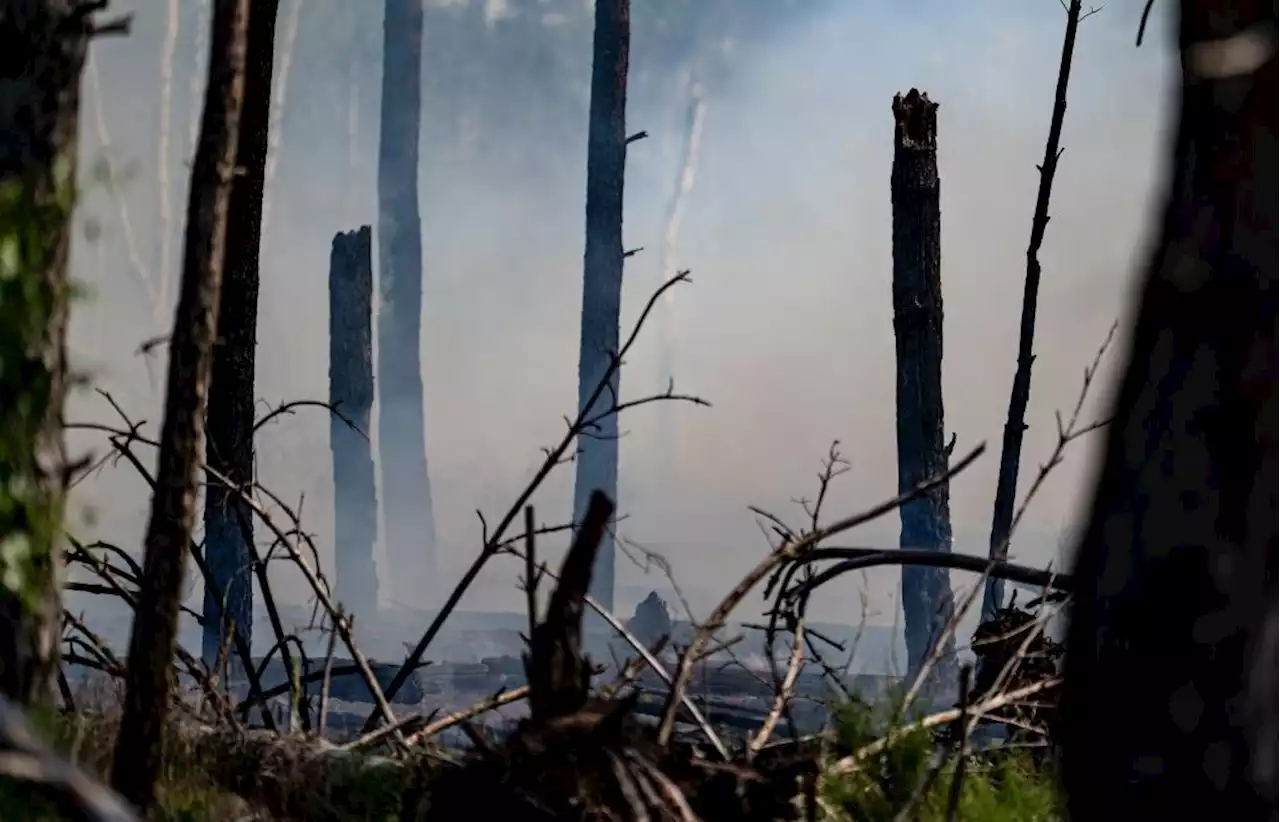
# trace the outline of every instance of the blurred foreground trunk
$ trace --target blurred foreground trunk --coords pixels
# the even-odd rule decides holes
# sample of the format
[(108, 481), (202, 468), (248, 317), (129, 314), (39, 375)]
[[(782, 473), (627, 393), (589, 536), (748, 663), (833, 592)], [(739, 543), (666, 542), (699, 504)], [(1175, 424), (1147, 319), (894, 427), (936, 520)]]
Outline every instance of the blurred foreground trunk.
[(66, 480), (66, 458), (62, 427), (66, 384), (66, 337), (69, 295), (68, 267), (76, 166), (80, 79), (93, 29), (88, 4), (53, 0), (0, 0), (0, 695), (22, 705), (53, 702), (60, 631), (61, 534)]
[(1076, 559), (1076, 585), (1063, 700), (1063, 766), (1072, 819), (1087, 821), (1188, 818), (1258, 820), (1276, 819), (1277, 327), (1277, 106), (1276, 7), (1273, 1), (1184, 0), (1175, 32), (1181, 59), (1180, 111), (1168, 161), (1166, 203), (1159, 235), (1146, 273), (1126, 370), (1116, 404), (1091, 516)]

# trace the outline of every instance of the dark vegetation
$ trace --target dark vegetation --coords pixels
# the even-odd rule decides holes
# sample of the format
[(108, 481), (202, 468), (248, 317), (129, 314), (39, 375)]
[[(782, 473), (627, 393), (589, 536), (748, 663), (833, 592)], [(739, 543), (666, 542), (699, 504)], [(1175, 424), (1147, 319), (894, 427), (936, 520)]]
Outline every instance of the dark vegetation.
[[(1182, 55), (1182, 85), (1174, 143), (1168, 158), (1166, 200), (1156, 244), (1145, 272), (1129, 357), (1107, 438), (1104, 462), (1077, 561), (1064, 705), (1064, 772), (1074, 817), (1103, 820), (1206, 812), (1240, 818), (1274, 818), (1276, 811), (1276, 712), (1277, 404), (1277, 120), (1276, 3), (1242, 1), (1220, 9), (1213, 3), (1184, 2), (1176, 32)], [(1226, 59), (1250, 48), (1248, 59)]]
[[(478, 556), (400, 667), (372, 664), (359, 649), (345, 604), (377, 598), (367, 585), (332, 592), (296, 513), (281, 523), (260, 502), (252, 473), (253, 341), (276, 3), (211, 0), (209, 77), (194, 164), (161, 436), (149, 441), (121, 410), (120, 427), (96, 426), (153, 488), (143, 563), (113, 545), (82, 545), (61, 528), (66, 481), (80, 471), (62, 447), (69, 218), (80, 71), (92, 37), (127, 29), (90, 0), (0, 0), (0, 691), (0, 811), (6, 819), (183, 819), (1014, 820), (1274, 817), (1276, 802), (1276, 66), (1275, 4), (1183, 0), (1177, 19), (1183, 78), (1163, 224), (1151, 261), (1090, 520), (1073, 573), (1061, 576), (1005, 562), (1005, 548), (1028, 502), (1071, 441), (1100, 426), (1078, 420), (1105, 342), (1051, 458), (1015, 508), (1013, 491), (1030, 373), (1038, 266), (1081, 2), (1070, 2), (1059, 84), (1028, 253), (1027, 296), (988, 559), (950, 553), (947, 484), (984, 452), (944, 442), (938, 184), (934, 103), (915, 89), (895, 99), (894, 217), (900, 495), (859, 514), (829, 518), (822, 502), (847, 465), (834, 445), (801, 526), (760, 510), (773, 529), (772, 549), (677, 646), (655, 603), (625, 625), (611, 610), (617, 414), (645, 402), (703, 401), (674, 391), (622, 402), (616, 391), (623, 362), (658, 299), (690, 278), (682, 271), (660, 286), (628, 336), (619, 332), (622, 195), (627, 143), (626, 112), (629, 0), (595, 4), (579, 408), (527, 488), (485, 532)], [(529, 626), (522, 681), (454, 713), (392, 712), (392, 702), (412, 696), (427, 650), (483, 566), (500, 555), (522, 560)], [(373, 468), (363, 437), (372, 398), (370, 230), (334, 238), (332, 290), (334, 446), (340, 528), (355, 565), (370, 551)], [(409, 392), (422, 443), (416, 312), (423, 277), (416, 201), (417, 81), (385, 87), (378, 229), (387, 306), (379, 331), (414, 344), (378, 367), (382, 391)], [(807, 621), (809, 595), (839, 575), (878, 565), (903, 565), (911, 676), (884, 695), (855, 694), (827, 657), (844, 650)], [(747, 725), (718, 720), (701, 682), (736, 642), (724, 631), (732, 610), (762, 585), (767, 605), (760, 625), (771, 665), (756, 678), (767, 709)], [(259, 528), (311, 586), (330, 649), (318, 662), (283, 625), (252, 536)], [(125, 601), (135, 612), (128, 657), (121, 660), (59, 600), (62, 561), (92, 570), (97, 582), (67, 584)], [(413, 74), (421, 59), (421, 6), (386, 0), (387, 69)], [(187, 556), (215, 593), (199, 616), (211, 642), (200, 659), (175, 642)], [(577, 454), (574, 521), (543, 525), (528, 502), (548, 474)], [(904, 536), (899, 551), (840, 547), (833, 538), (899, 510)], [(432, 541), (424, 449), (418, 448), (382, 487), (419, 505)], [(249, 655), (251, 579), (234, 588), (246, 562), (255, 573), (276, 645), (264, 661)], [(818, 734), (798, 734), (796, 718), (815, 664), (829, 685), (830, 720)], [(355, 734), (326, 734), (333, 698), (359, 683), (369, 712)], [(958, 619), (986, 589), (985, 618), (972, 642), (977, 665), (959, 665), (954, 652)], [(584, 651), (584, 618), (606, 623), (629, 650), (606, 666)], [(1042, 588), (1025, 608), (1004, 600), (988, 580), (1012, 580)], [(540, 539), (572, 533), (570, 550), (557, 570), (539, 557)], [(192, 541), (199, 481), (210, 487), (205, 542)], [(948, 570), (973, 571), (978, 581), (959, 602), (949, 602)], [(494, 709), (521, 701), (528, 715), (504, 728), (484, 722)], [(1061, 612), (1071, 618), (1067, 655), (1047, 627)], [(100, 674), (96, 691), (67, 677), (71, 663)], [(158, 449), (154, 477), (134, 450)]]

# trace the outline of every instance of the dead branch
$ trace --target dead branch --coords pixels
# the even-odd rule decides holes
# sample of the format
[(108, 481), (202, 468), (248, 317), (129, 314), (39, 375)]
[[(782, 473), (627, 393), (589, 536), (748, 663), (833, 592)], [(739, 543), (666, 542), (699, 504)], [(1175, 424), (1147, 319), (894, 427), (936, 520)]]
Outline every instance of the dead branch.
[(814, 549), (810, 554), (796, 559), (797, 564), (808, 564), (835, 559), (843, 561), (822, 570), (809, 579), (785, 591), (786, 598), (797, 598), (811, 594), (816, 589), (847, 573), (885, 565), (917, 565), (966, 571), (993, 576), (1021, 584), (1048, 587), (1064, 591), (1069, 590), (1072, 582), (1069, 576), (1008, 562), (994, 562), (986, 558), (957, 554), (945, 554), (924, 550), (831, 547)]
[[(296, 565), (315, 594), (319, 604), (328, 615), (351, 655), (356, 668), (374, 698), (377, 711), (389, 721), (394, 721), (394, 714), (366, 658), (356, 645), (348, 617), (344, 615), (333, 601), (327, 583), (319, 569), (318, 550), (310, 538), (300, 529), (300, 517), (289, 505), (260, 484), (254, 484), (253, 489), (270, 498), (295, 525), (287, 530), (279, 525), (261, 503), (211, 466), (196, 463), (209, 479), (230, 489), (240, 503), (263, 523), (274, 537), (274, 545), (283, 547), (290, 560)], [(287, 650), (288, 638), (284, 632), (265, 572), (265, 563), (259, 556), (256, 560), (260, 585), (273, 627), (276, 631), (276, 645), (284, 654)], [(96, 423), (70, 423), (68, 427), (105, 431), (115, 437), (154, 446), (160, 445), (136, 432), (142, 423), (133, 424), (125, 417), (129, 430), (125, 431)], [(255, 704), (265, 707), (266, 693), (256, 684), (259, 675), (251, 661), (246, 661), (245, 666), (251, 685), (251, 696), (237, 707), (242, 712)], [(121, 448), (113, 439), (113, 444), (155, 488), (145, 468), (127, 448)], [(232, 641), (244, 649), (241, 654), (242, 660), (247, 657), (247, 644), (244, 637), (233, 631)], [(201, 566), (202, 573), (207, 573), (195, 544), (189, 544), (190, 554)], [(311, 561), (303, 557), (298, 541), (305, 543), (312, 555)], [(294, 701), (300, 700), (300, 694), (294, 693)]]
[(785, 675), (778, 687), (773, 701), (765, 719), (755, 736), (748, 742), (748, 749), (752, 754), (757, 753), (770, 739), (779, 719), (792, 697), (795, 683), (804, 660), (805, 641), (805, 631), (803, 622), (797, 622), (790, 656)]
[(464, 710), (452, 713), (433, 721), (406, 737), (406, 744), (411, 746), (422, 744), (450, 728), (473, 719), (485, 713), (529, 697), (530, 687), (525, 685), (502, 691)]
[[(157, 487), (156, 480), (129, 447), (132, 441), (158, 448), (160, 444), (137, 433), (144, 422), (133, 423), (108, 392), (98, 391), (107, 400), (121, 417), (128, 430), (124, 430), (96, 423), (66, 423), (64, 427), (103, 431), (109, 434), (109, 441), (116, 454), (127, 461), (147, 484), (154, 494)], [(249, 684), (250, 699), (245, 703), (245, 710), (254, 703), (254, 697), (262, 693), (258, 674), (253, 664), (249, 642), (242, 632), (231, 632), (230, 638)], [(279, 643), (283, 638), (281, 622), (268, 584), (263, 587), (264, 602)], [(199, 546), (188, 537), (187, 553), (195, 564), (205, 584), (209, 584), (210, 574)], [(263, 698), (257, 702), (261, 707), (264, 724), (272, 730), (276, 726)], [(103, 567), (87, 554), (77, 558), (87, 559), (90, 567), (101, 576)], [(205, 618), (182, 605), (181, 611), (190, 615), (201, 625)], [(121, 595), (123, 591), (113, 584), (110, 590), (91, 592)], [(88, 590), (88, 586), (78, 583), (67, 583), (70, 589)], [(136, 587), (142, 575), (140, 570), (134, 573), (133, 583)], [(130, 596), (125, 599), (136, 610), (136, 604)], [(132, 569), (137, 567), (130, 557), (128, 561)], [(128, 556), (117, 549), (119, 555)], [(208, 468), (200, 466), (208, 474)]]
[(937, 712), (914, 722), (896, 728), (887, 734), (833, 763), (832, 769), (835, 774), (847, 774), (856, 770), (860, 762), (883, 751), (909, 734), (957, 721), (964, 714), (969, 717), (984, 715), (1005, 706), (1060, 685), (1061, 679), (1053, 678), (1039, 681), (1020, 688), (998, 694), (980, 703), (967, 706), (963, 712), (959, 707)]
[(861, 513), (846, 518), (812, 532), (798, 541), (783, 544), (760, 563), (725, 597), (695, 634), (693, 640), (681, 656), (670, 693), (667, 698), (658, 734), (658, 743), (663, 746), (669, 743), (681, 697), (692, 673), (692, 662), (713, 633), (722, 627), (729, 614), (756, 585), (766, 577), (780, 564), (809, 551), (825, 539), (856, 527), (896, 509), (904, 503), (918, 498), (940, 484), (945, 483), (974, 462), (985, 450), (985, 444), (978, 446), (966, 456), (939, 476), (921, 484), (911, 490)]
[[(507, 531), (551, 472), (563, 462), (567, 453), (579, 436), (603, 412), (591, 413), (598, 399), (609, 389), (613, 375), (621, 366), (653, 309), (664, 293), (678, 284), (690, 281), (686, 270), (668, 280), (651, 295), (624, 344), (611, 358), (610, 365), (587, 403), (583, 403), (576, 417), (570, 421), (565, 434), (556, 446), (546, 450), (545, 458), (533, 477), (488, 536), (478, 555), (451, 593), (422, 636), (407, 656), (399, 671), (386, 688), (387, 698), (393, 698), (419, 664), (424, 654), (477, 576), (490, 559), (505, 547)], [(371, 715), (364, 725), (363, 732), (370, 732), (378, 720), (377, 715)], [(616, 403), (608, 413), (617, 413), (618, 407)], [(674, 396), (668, 399), (684, 399)]]
[[(1067, 107), (1067, 93), (1077, 33), (1082, 13), (1082, 0), (1071, 0), (1066, 6), (1067, 18), (1050, 127), (1042, 163), (1039, 167), (1040, 181), (1032, 223), (1031, 235), (1026, 254), (1026, 266), (1017, 363), (1004, 430), (988, 555), (994, 560), (1005, 559), (1013, 526), (1014, 508), (1023, 439), (1026, 428), (1025, 415), (1030, 396), (1035, 325), (1042, 266), (1038, 256), (1050, 218), (1048, 213), (1053, 182), (1062, 150), (1059, 146)], [(990, 618), (1002, 602), (1003, 587), (997, 578), (988, 579), (982, 610), (983, 618)]]
[[(658, 658), (655, 651), (648, 648), (613, 614), (587, 593), (583, 598), (584, 603), (600, 617), (639, 654), (639, 664), (647, 665), (667, 687), (672, 687), (675, 680)], [(729, 749), (716, 733), (704, 714), (687, 694), (681, 694), (681, 704), (722, 759), (726, 760), (730, 759)], [(541, 573), (558, 582), (559, 576), (544, 567)], [(620, 682), (602, 694), (611, 696), (621, 688)], [(513, 546), (507, 550), (515, 550)]]
[(545, 616), (532, 633), (525, 661), (530, 687), (530, 712), (535, 721), (544, 721), (578, 711), (586, 703), (590, 682), (590, 671), (581, 651), (583, 603), (590, 582), (596, 554), (613, 510), (613, 504), (602, 492), (592, 494), (591, 503), (562, 564), (558, 583), (550, 598)]
[(315, 400), (303, 399), (282, 402), (254, 422), (253, 429), (254, 435), (266, 425), (283, 416), (293, 416), (299, 408), (307, 407), (324, 409), (332, 416), (343, 422), (346, 426), (367, 440), (369, 436), (354, 421), (342, 412), (338, 403)]

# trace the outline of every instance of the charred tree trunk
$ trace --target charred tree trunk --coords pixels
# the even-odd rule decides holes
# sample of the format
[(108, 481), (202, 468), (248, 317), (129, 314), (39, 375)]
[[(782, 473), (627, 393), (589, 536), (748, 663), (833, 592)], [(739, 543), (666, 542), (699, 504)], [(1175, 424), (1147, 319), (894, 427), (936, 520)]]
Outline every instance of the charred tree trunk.
[(209, 74), (187, 208), (181, 288), (170, 341), (165, 408), (154, 491), (146, 534), (143, 574), (129, 646), (121, 727), (113, 757), (112, 786), (145, 813), (153, 805), (160, 766), (161, 732), (169, 707), (173, 677), (171, 669), (188, 547), (196, 505), (198, 467), (217, 322), (228, 216), (244, 90), (250, 0), (213, 0)]
[(1193, 818), (1276, 819), (1277, 295), (1277, 10), (1273, 1), (1183, 0), (1175, 44), (1181, 56), (1180, 112), (1168, 160), (1168, 186), (1160, 232), (1146, 272), (1126, 369), (1118, 394), (1091, 514), (1076, 557), (1075, 590), (1063, 700), (1063, 767), (1073, 820), (1115, 820)]
[[(941, 372), (943, 353), (943, 305), (940, 272), (940, 187), (937, 167), (936, 104), (914, 89), (894, 97), (895, 137), (891, 184), (893, 231), (893, 296), (897, 367), (896, 399), (899, 490), (904, 493), (945, 472), (950, 452), (944, 440)], [(943, 569), (903, 566), (901, 591), (909, 675), (913, 677), (940, 637), (954, 610), (949, 574)], [(902, 548), (951, 552), (949, 488), (944, 484), (920, 499), (900, 507)], [(950, 638), (940, 652), (952, 658), (954, 643)], [(942, 668), (937, 675), (951, 682)]]
[[(247, 493), (254, 480), (255, 365), (262, 216), (278, 0), (255, 0), (252, 6), (235, 175), (230, 196), (216, 342), (209, 385), (206, 454), (208, 465)], [(210, 575), (204, 598), (203, 660), (213, 669), (224, 647), (232, 647), (225, 637), (231, 628), (252, 642), (254, 550), (251, 512), (240, 495), (217, 481), (207, 483), (204, 513), (205, 555)]]
[(333, 464), (334, 500), (334, 541), (338, 599), (345, 607), (358, 616), (375, 613), (378, 606), (378, 581), (373, 549), (377, 533), (377, 503), (373, 461), (368, 436), (374, 388), (371, 321), (372, 289), (371, 227), (363, 226), (358, 231), (335, 234), (332, 245), (329, 276), (329, 370), (330, 402), (342, 416), (356, 426), (357, 431), (336, 415), (331, 415), (330, 439)]
[(423, 12), (421, 0), (385, 0), (384, 57), (381, 96), (381, 128), (378, 159), (378, 257), (381, 301), (378, 314), (379, 438), (386, 554), (391, 571), (392, 597), (397, 603), (423, 608), (424, 591), (429, 597), (435, 583), (435, 527), (425, 446), (423, 385), (420, 357), (422, 297), (422, 247), (418, 197)]
[[(595, 6), (591, 92), (589, 112), (584, 273), (580, 337), (579, 408), (585, 407), (604, 378), (619, 347), (620, 310), (624, 256), (622, 237), (624, 183), (627, 141), (625, 111), (630, 39), (630, 0), (599, 0)], [(616, 416), (610, 414), (578, 438), (574, 498), (574, 523), (583, 523), (594, 491), (616, 500), (618, 475), (618, 429)], [(591, 593), (607, 610), (613, 607), (614, 581), (614, 539), (608, 529), (602, 539), (591, 584)], [(619, 395), (619, 373), (615, 369), (610, 390), (602, 391), (590, 415), (606, 411)]]
[(75, 177), (80, 78), (92, 31), (90, 4), (74, 2), (0, 0), (0, 143), (0, 244), (18, 254), (0, 261), (0, 542), (6, 549), (0, 552), (0, 695), (20, 704), (53, 703), (61, 615), (59, 578), (66, 458), (62, 429), (66, 379), (66, 344), (71, 207)]
[[(1040, 180), (1026, 262), (1018, 357), (1003, 437), (989, 548), (990, 557), (1001, 561), (1007, 557), (1013, 519), (1023, 437), (1026, 428), (1025, 415), (1030, 396), (1032, 366), (1034, 361), (1033, 346), (1041, 268), (1038, 256), (1049, 220), (1048, 210), (1053, 182), (1061, 152), (1059, 146), (1067, 104), (1067, 93), (1076, 36), (1082, 13), (1082, 0), (1071, 0), (1067, 8), (1067, 19), (1050, 128), (1040, 172)], [(982, 623), (993, 619), (1004, 601), (1004, 580), (993, 576), (987, 580), (982, 609)]]

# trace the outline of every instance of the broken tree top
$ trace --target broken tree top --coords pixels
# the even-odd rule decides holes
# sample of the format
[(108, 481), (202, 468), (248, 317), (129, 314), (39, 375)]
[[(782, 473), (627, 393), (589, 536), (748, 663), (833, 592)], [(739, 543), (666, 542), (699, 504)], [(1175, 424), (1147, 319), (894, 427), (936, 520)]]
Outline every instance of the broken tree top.
[(912, 88), (905, 96), (900, 93), (894, 96), (893, 109), (896, 125), (896, 143), (904, 148), (923, 149), (936, 149), (936, 111), (939, 105), (930, 101), (927, 94)]

